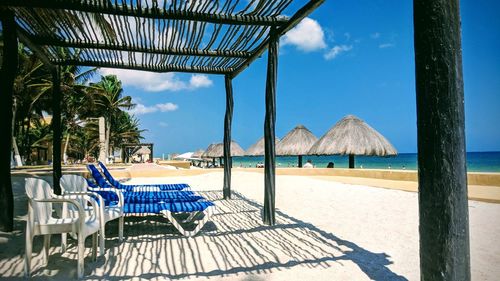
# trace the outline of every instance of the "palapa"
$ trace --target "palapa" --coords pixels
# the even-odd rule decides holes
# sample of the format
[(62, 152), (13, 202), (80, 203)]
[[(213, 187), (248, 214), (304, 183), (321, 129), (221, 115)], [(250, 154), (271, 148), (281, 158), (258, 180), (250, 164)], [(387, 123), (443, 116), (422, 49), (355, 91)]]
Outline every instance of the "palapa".
[[(216, 158), (223, 157), (224, 153), (223, 152), (223, 143), (218, 143), (214, 144), (211, 144), (202, 155), (202, 157), (211, 158)], [(235, 156), (244, 156), (244, 151), (239, 144), (234, 141), (231, 141), (231, 145), (230, 146), (231, 150), (230, 152), (232, 157)]]
[(391, 143), (387, 139), (361, 119), (353, 115), (347, 115), (338, 122), (311, 147), (308, 154), (313, 155), (350, 155), (349, 164), (350, 168), (354, 168), (354, 155), (379, 156), (390, 156), (397, 155), (397, 151)]
[[(265, 152), (265, 140), (263, 136), (261, 139), (260, 139), (246, 150), (245, 153), (246, 156), (263, 156)], [(277, 139), (276, 137), (275, 142), (276, 147), (279, 142), (280, 141), (278, 137)]]
[(298, 125), (285, 136), (276, 146), (276, 155), (285, 156), (298, 156), (298, 166), (302, 168), (302, 156), (307, 155), (309, 151), (313, 144), (317, 141), (317, 137), (312, 134), (306, 127), (302, 125)]

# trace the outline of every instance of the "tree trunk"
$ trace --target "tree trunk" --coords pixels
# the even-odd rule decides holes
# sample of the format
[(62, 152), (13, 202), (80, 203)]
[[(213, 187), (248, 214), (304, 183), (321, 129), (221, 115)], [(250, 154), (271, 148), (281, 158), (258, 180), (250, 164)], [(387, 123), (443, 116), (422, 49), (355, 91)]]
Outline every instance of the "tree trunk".
[(67, 155), (68, 146), (70, 137), (70, 133), (68, 129), (67, 134), (64, 147), (63, 156), (63, 160), (65, 164), (66, 164), (68, 156)]
[(15, 130), (15, 120), (17, 109), (17, 102), (15, 98), (13, 98), (12, 115), (12, 120), (11, 124), (12, 132), (12, 144), (14, 151), (14, 157), (16, 165), (16, 167), (20, 167), (23, 166), (22, 159), (19, 152), (18, 148), (17, 143), (14, 132)]
[(106, 123), (106, 135), (105, 150), (106, 160), (105, 158), (105, 163), (108, 163), (109, 161), (109, 151), (110, 137), (111, 125), (110, 118), (107, 118)]

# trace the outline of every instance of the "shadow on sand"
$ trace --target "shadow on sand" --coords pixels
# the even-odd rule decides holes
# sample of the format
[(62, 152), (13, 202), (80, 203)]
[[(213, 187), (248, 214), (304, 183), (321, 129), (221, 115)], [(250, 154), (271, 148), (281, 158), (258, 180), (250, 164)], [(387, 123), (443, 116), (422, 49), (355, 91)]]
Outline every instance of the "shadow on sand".
[[(166, 278), (173, 279), (203, 277), (229, 277), (240, 280), (262, 280), (258, 274), (267, 274), (299, 267), (307, 269), (321, 270), (337, 266), (341, 269), (344, 263), (353, 262), (370, 280), (408, 280), (387, 268), (392, 263), (386, 253), (373, 253), (352, 242), (342, 239), (311, 224), (290, 216), (278, 210), (276, 214), (277, 225), (273, 226), (262, 225), (261, 215), (262, 205), (234, 191), (232, 200), (222, 200), (222, 191), (206, 191), (201, 194), (216, 203), (217, 208), (210, 221), (195, 238), (181, 237), (171, 225), (163, 217), (126, 217), (125, 235), (127, 240), (120, 243), (117, 238), (117, 222), (110, 222), (106, 228), (106, 254), (95, 262), (90, 259), (90, 239), (87, 239), (87, 253), (85, 268), (86, 279), (120, 280), (137, 277), (146, 279), (155, 278), (161, 279)], [(12, 279), (22, 279), (24, 244), (24, 223), (22, 215), (26, 213), (26, 198), (22, 196), (24, 188), (18, 181), (15, 185), (16, 199), (16, 230), (12, 233), (0, 233), (0, 277)], [(71, 244), (67, 252), (61, 255), (59, 246), (60, 240), (59, 235), (53, 235), (51, 253), (48, 265), (44, 266), (40, 256), (34, 257), (32, 274), (35, 279), (65, 280), (76, 275), (76, 252), (75, 241), (70, 240)], [(40, 253), (41, 249), (42, 239), (35, 239), (34, 253)]]

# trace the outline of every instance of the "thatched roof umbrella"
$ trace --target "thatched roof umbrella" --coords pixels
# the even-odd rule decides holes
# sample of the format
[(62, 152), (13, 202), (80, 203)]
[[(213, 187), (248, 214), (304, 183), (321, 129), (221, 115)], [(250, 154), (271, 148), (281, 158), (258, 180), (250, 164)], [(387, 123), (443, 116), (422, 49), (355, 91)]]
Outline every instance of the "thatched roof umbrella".
[(202, 149), (198, 149), (200, 150), (195, 151), (192, 156), (192, 158), (201, 158), (203, 154), (205, 151)]
[(397, 155), (397, 151), (391, 143), (386, 138), (362, 120), (353, 115), (347, 115), (337, 123), (311, 147), (309, 154), (314, 155), (349, 155), (349, 168), (354, 168), (354, 155), (379, 156), (390, 156)]
[(317, 137), (312, 134), (307, 128), (302, 125), (298, 125), (285, 136), (276, 146), (276, 155), (285, 156), (298, 156), (298, 166), (302, 168), (302, 155), (307, 155), (312, 145), (317, 141)]
[[(263, 156), (265, 152), (265, 141), (263, 136), (262, 138), (257, 141), (256, 143), (251, 146), (245, 151), (245, 155), (248, 156)], [(275, 145), (277, 145), (280, 140), (278, 139), (280, 138), (276, 138), (275, 141)]]
[[(224, 152), (223, 143), (218, 143), (216, 144), (211, 144), (205, 151), (202, 155), (202, 157), (211, 158), (213, 159), (214, 165), (215, 163), (215, 158), (219, 158), (219, 161), (222, 162), (221, 158), (224, 156)], [(231, 141), (230, 148), (231, 157), (238, 156), (244, 156), (244, 151), (239, 144), (234, 141)]]

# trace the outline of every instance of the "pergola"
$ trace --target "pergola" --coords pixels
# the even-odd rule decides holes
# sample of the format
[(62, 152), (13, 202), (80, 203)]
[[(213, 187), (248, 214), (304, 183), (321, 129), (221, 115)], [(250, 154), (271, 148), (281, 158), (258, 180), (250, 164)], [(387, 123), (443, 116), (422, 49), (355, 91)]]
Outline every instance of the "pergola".
[[(270, 225), (275, 224), (275, 147), (276, 85), (279, 38), (325, 1), (309, 0), (300, 8), (290, 8), (299, 0), (252, 0), (248, 1), (230, 0), (209, 1), (165, 0), (2, 0), (0, 6), (4, 45), (0, 89), (0, 179), (0, 229), (11, 231), (13, 226), (13, 203), (10, 173), (12, 102), (12, 89), (17, 67), (18, 39), (35, 53), (53, 73), (53, 176), (55, 193), (60, 192), (59, 181), (61, 174), (61, 110), (60, 65), (74, 65), (130, 69), (159, 72), (181, 72), (225, 75), (226, 111), (224, 121), (224, 198), (231, 198), (231, 166), (230, 147), (233, 106), (232, 80), (268, 49), (264, 134), (265, 142), (265, 190), (263, 222)], [(422, 279), (470, 280), (467, 195), (465, 156), (463, 89), (461, 61), (460, 22), (458, 0), (420, 0), (414, 2), (419, 167), (420, 245)], [(58, 50), (63, 46), (69, 52), (65, 56)]]

